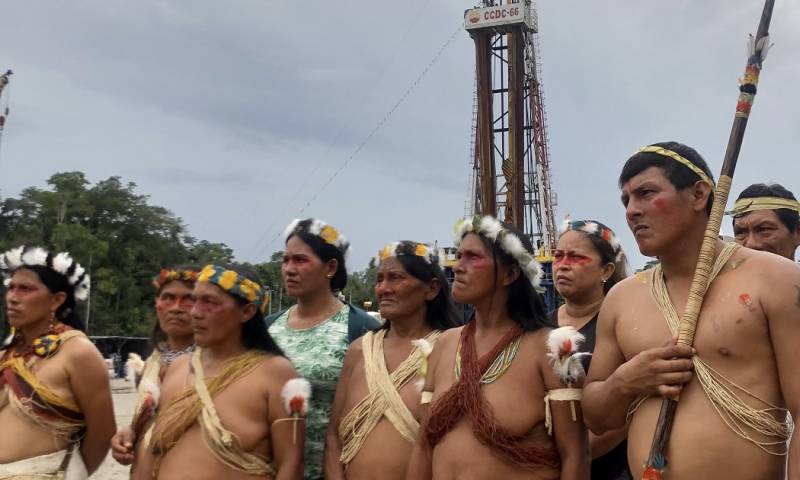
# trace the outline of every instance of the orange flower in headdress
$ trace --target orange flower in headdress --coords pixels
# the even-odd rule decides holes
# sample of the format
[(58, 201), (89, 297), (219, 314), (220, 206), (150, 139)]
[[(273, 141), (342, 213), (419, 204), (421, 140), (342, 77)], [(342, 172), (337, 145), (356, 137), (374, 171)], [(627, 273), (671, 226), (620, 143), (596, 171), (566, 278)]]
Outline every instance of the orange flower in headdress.
[(325, 242), (331, 245), (335, 245), (336, 241), (339, 236), (339, 233), (337, 229), (327, 224), (321, 231), (319, 235)]

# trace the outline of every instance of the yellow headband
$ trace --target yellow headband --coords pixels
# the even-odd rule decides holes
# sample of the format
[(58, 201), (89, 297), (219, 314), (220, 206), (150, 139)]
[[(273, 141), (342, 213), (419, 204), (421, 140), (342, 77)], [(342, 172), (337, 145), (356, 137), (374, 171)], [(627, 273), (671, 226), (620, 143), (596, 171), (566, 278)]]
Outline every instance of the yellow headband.
[(754, 198), (743, 198), (736, 201), (734, 205), (733, 210), (726, 212), (728, 215), (739, 216), (750, 212), (762, 210), (769, 210), (788, 209), (796, 212), (800, 212), (800, 202), (791, 199), (776, 197), (756, 197)]
[(674, 151), (657, 146), (648, 146), (640, 149), (637, 153), (653, 153), (670, 158), (680, 163), (690, 169), (699, 176), (701, 180), (709, 185), (713, 188), (715, 184), (703, 170), (684, 157)]

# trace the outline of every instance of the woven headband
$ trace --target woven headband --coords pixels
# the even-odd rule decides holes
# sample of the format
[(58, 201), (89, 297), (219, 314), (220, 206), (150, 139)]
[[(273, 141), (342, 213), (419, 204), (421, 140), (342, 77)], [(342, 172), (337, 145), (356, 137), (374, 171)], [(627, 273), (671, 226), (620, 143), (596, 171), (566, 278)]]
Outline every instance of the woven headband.
[(700, 177), (701, 181), (705, 182), (713, 188), (715, 185), (709, 176), (699, 167), (681, 155), (671, 150), (657, 146), (647, 146), (640, 149), (635, 153), (652, 153), (673, 159), (691, 170)]
[(267, 308), (269, 304), (269, 297), (266, 290), (258, 283), (247, 278), (232, 270), (228, 270), (222, 267), (214, 265), (208, 265), (201, 270), (197, 279), (197, 283), (209, 283), (218, 286), (227, 293), (250, 303), (254, 303), (262, 314), (266, 313)]
[(756, 197), (752, 198), (743, 198), (736, 201), (732, 210), (725, 213), (736, 217), (750, 212), (762, 210), (769, 210), (788, 209), (796, 212), (800, 212), (800, 203), (796, 200), (777, 197)]

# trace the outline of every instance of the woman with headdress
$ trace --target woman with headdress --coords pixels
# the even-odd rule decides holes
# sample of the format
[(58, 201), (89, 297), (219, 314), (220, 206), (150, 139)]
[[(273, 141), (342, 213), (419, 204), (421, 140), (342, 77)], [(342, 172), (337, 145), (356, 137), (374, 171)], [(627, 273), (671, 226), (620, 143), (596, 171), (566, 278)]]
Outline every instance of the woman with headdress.
[(581, 338), (573, 329), (551, 330), (541, 297), (538, 293), (541, 271), (528, 238), (514, 227), (486, 216), (460, 221), (456, 227), (457, 261), (453, 268), (455, 275), (452, 291), (455, 301), (474, 306), (474, 316), (464, 327), (448, 330), (441, 335), (431, 355), (421, 401), (428, 405), (419, 442), (412, 455), (406, 479), (457, 478), (490, 479), (562, 479), (579, 480), (588, 478), (588, 455), (580, 405), (581, 370), (574, 356), (574, 346)]
[[(553, 257), (553, 275), (556, 289), (566, 303), (553, 312), (553, 320), (560, 326), (572, 326), (586, 338), (580, 350), (591, 353), (595, 348), (597, 319), (606, 294), (615, 284), (627, 277), (627, 262), (619, 241), (613, 231), (602, 223), (592, 220), (571, 221), (565, 220)], [(627, 428), (599, 435), (589, 433), (590, 449), (592, 456), (592, 477), (612, 480), (631, 479), (627, 462)], [(587, 355), (583, 359), (584, 368), (588, 371), (591, 357)]]
[(109, 381), (105, 363), (99, 352), (82, 331), (82, 324), (75, 311), (77, 302), (88, 299), (90, 282), (88, 273), (66, 252), (52, 254), (41, 248), (22, 246), (0, 254), (0, 268), (5, 280), (5, 315), (9, 334), (0, 351), (0, 478), (51, 478), (84, 479), (98, 468), (108, 451), (109, 441), (115, 430), (115, 425)]
[(282, 266), (282, 279), (288, 295), (297, 301), (296, 305), (267, 318), (270, 334), (292, 362), (299, 375), (311, 381), (312, 393), (306, 426), (305, 479), (323, 478), (323, 454), (326, 430), (337, 383), (345, 354), (350, 343), (368, 331), (379, 326), (378, 322), (361, 310), (339, 300), (335, 295), (347, 285), (347, 275), (345, 260), (350, 244), (338, 229), (318, 219), (310, 219), (292, 221), (285, 231), (285, 248)]
[(381, 329), (368, 333), (351, 344), (346, 355), (336, 394), (327, 435), (325, 479), (362, 478), (403, 479), (410, 454), (418, 436), (419, 425), (420, 393), (417, 380), (420, 370), (424, 370), (427, 357), (441, 332), (460, 325), (460, 316), (452, 300), (446, 278), (440, 266), (438, 250), (429, 245), (409, 241), (391, 242), (378, 253), (379, 264), (375, 292), (385, 323)]
[(169, 269), (165, 268), (154, 278), (156, 319), (151, 334), (152, 353), (144, 363), (137, 354), (131, 353), (126, 365), (129, 380), (133, 381), (137, 389), (137, 396), (132, 424), (121, 429), (112, 439), (112, 456), (123, 465), (133, 464), (132, 470), (136, 470), (137, 458), (145, 455), (146, 433), (150, 429), (157, 405), (156, 401), (165, 371), (174, 360), (180, 356), (192, 352), (194, 348), (193, 332), (190, 314), (194, 303), (192, 292), (200, 270), (194, 267), (187, 266)]

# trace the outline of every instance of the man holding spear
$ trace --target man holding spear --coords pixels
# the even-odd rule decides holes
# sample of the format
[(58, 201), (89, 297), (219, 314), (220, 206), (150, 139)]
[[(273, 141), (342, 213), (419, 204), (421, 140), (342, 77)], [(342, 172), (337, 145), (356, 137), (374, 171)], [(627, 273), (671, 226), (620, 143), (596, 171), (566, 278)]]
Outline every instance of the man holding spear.
[(626, 161), (620, 179), (627, 220), (642, 254), (660, 258), (660, 266), (619, 283), (608, 295), (600, 313), (597, 345), (584, 391), (583, 410), (588, 425), (596, 434), (619, 428), (629, 421), (629, 464), (635, 478), (641, 478), (659, 415), (659, 397), (680, 398), (680, 409), (673, 426), (664, 479), (692, 479), (783, 480), (788, 451), (790, 480), (800, 479), (800, 443), (795, 440), (789, 453), (787, 410), (797, 418), (800, 413), (800, 377), (797, 373), (797, 347), (800, 343), (800, 269), (785, 258), (717, 242), (715, 270), (698, 323), (693, 347), (674, 344), (679, 320), (687, 304), (689, 289), (708, 219), (713, 180), (705, 162), (695, 150), (677, 143), (667, 142), (646, 147)]
[[(646, 146), (627, 160), (619, 180), (628, 223), (643, 254), (659, 257), (661, 263), (651, 271), (621, 283), (608, 295), (600, 313), (597, 348), (584, 393), (584, 412), (589, 426), (596, 432), (617, 428), (629, 421), (629, 465), (644, 480), (714, 478), (777, 480), (787, 479), (800, 480), (800, 448), (789, 417), (800, 414), (800, 377), (796, 373), (796, 347), (800, 338), (800, 269), (788, 259), (723, 243), (717, 237), (769, 41), (768, 31), (775, 0), (766, 0), (756, 37), (751, 37), (749, 55), (718, 187), (700, 154), (687, 146), (672, 142)], [(654, 396), (663, 396), (659, 410)]]

